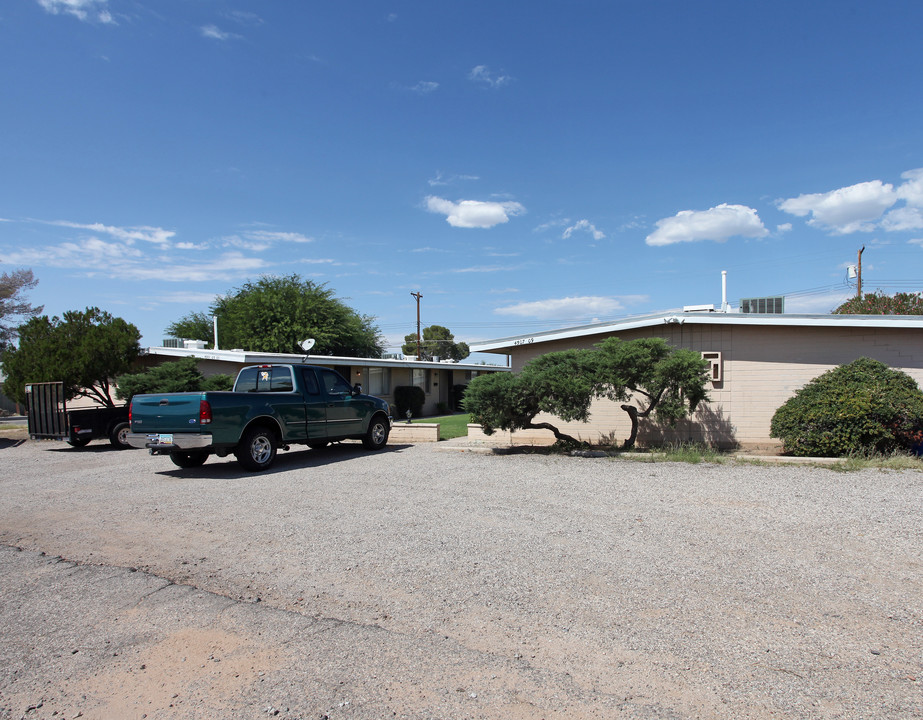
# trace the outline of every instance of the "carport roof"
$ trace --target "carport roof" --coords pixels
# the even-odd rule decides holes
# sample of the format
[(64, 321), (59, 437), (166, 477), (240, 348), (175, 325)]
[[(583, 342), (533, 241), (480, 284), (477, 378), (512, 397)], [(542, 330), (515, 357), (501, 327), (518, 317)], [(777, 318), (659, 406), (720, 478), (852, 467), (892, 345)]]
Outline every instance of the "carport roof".
[(564, 328), (470, 344), (471, 352), (509, 353), (518, 346), (598, 335), (611, 335), (633, 329), (658, 326), (663, 324), (800, 327), (849, 327), (923, 329), (923, 316), (803, 314), (763, 314), (711, 311), (692, 311), (672, 310), (653, 314), (629, 317), (617, 320)]
[(421, 368), (486, 372), (510, 371), (506, 366), (448, 362), (421, 361), (402, 359), (379, 359), (354, 357), (252, 352), (241, 350), (215, 350), (187, 348), (149, 347), (142, 350), (142, 354), (176, 358), (193, 357), (203, 360), (215, 360), (248, 365), (267, 364), (305, 364), (329, 366), (351, 366), (397, 368)]

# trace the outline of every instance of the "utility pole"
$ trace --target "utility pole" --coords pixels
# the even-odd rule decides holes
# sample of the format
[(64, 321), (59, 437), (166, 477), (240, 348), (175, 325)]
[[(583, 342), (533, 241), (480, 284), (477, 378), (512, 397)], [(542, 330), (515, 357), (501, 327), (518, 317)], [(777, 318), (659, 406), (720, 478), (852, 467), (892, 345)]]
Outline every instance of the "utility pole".
[(864, 251), (865, 247), (864, 246), (858, 251), (857, 290), (857, 298), (861, 300), (862, 296), (862, 255)]
[(410, 292), (411, 296), (415, 297), (417, 305), (417, 360), (422, 360), (421, 333), (420, 310), (420, 301), (423, 296), (418, 292)]

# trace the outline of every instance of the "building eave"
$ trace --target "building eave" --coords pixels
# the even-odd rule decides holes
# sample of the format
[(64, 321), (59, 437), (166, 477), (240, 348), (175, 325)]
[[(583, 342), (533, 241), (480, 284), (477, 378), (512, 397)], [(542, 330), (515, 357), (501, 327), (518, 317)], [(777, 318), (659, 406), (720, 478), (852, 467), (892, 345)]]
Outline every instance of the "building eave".
[(383, 359), (342, 356), (331, 356), (253, 352), (241, 350), (218, 350), (183, 348), (150, 347), (142, 349), (142, 354), (174, 358), (193, 357), (202, 360), (210, 360), (239, 363), (246, 365), (271, 364), (305, 364), (327, 366), (352, 366), (394, 368), (417, 368), (491, 372), (508, 372), (509, 368), (502, 366), (465, 363), (455, 363), (393, 359)]
[(669, 311), (664, 313), (641, 316), (615, 321), (578, 326), (469, 344), (472, 352), (488, 352), (508, 354), (521, 346), (594, 336), (608, 336), (635, 329), (665, 325), (715, 325), (773, 327), (849, 327), (923, 329), (923, 316), (871, 315), (748, 314), (742, 313)]

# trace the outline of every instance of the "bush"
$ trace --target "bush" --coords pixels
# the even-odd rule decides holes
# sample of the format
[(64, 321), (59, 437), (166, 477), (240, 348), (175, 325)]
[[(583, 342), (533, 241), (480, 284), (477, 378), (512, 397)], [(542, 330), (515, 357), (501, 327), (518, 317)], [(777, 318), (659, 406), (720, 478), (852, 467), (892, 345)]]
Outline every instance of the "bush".
[(770, 432), (771, 436), (782, 440), (785, 450), (798, 456), (838, 457), (913, 450), (923, 440), (923, 392), (909, 375), (868, 358), (862, 358), (829, 371), (810, 382), (778, 409), (772, 418)]
[(233, 386), (233, 377), (223, 374), (204, 378), (194, 357), (187, 357), (179, 360), (166, 362), (139, 373), (121, 375), (117, 380), (117, 397), (129, 402), (134, 395), (145, 394), (223, 390), (230, 390)]
[(406, 418), (407, 411), (410, 410), (413, 417), (418, 417), (422, 415), (422, 409), (425, 402), (425, 394), (422, 388), (415, 386), (397, 386), (394, 390), (394, 404), (397, 412), (395, 419), (401, 419)]

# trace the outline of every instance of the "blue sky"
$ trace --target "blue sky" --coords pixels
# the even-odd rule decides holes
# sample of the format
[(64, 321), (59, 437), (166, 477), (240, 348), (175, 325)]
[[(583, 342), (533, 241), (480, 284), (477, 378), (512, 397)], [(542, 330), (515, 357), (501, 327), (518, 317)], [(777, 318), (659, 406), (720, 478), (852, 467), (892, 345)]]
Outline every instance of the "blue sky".
[(422, 292), (422, 324), (442, 324), (468, 342), (721, 300), (721, 270), (728, 271), (728, 299), (782, 294), (789, 312), (827, 312), (856, 291), (846, 272), (862, 246), (864, 290), (920, 291), (923, 260), (922, 2), (587, 2), (303, 2), (196, 0), (8, 0), (0, 8), (0, 273), (28, 266), (40, 282), (29, 298), (50, 314), (96, 305), (139, 326), (145, 345), (160, 345), (166, 325), (191, 311), (205, 311), (214, 297), (266, 274), (297, 274), (328, 286), (359, 312), (374, 316), (393, 350), (416, 325), (415, 291)]

